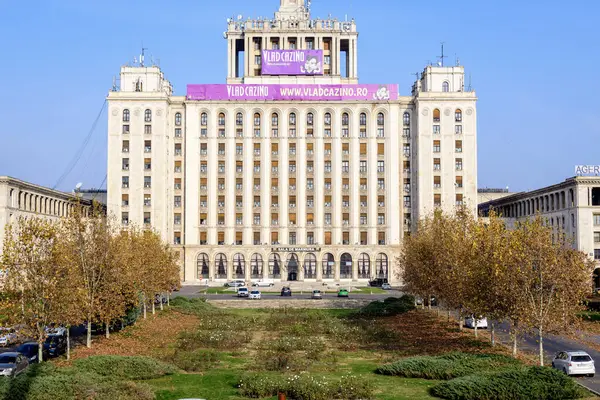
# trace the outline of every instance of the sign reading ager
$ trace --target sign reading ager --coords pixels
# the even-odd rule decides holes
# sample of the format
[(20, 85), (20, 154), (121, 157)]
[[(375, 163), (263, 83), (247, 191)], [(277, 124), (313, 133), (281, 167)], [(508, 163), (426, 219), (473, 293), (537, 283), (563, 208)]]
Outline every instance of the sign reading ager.
[(575, 166), (575, 172), (576, 176), (588, 176), (592, 175), (595, 176), (599, 176), (600, 174), (600, 165), (579, 165)]

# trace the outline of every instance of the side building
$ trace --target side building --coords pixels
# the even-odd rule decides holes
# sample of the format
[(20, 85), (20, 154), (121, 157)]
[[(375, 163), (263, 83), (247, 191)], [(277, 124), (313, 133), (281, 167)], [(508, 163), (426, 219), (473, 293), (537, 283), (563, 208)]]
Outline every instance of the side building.
[(519, 193), (484, 203), (479, 205), (479, 213), (484, 217), (488, 217), (491, 210), (495, 210), (507, 223), (507, 227), (512, 227), (519, 221), (539, 215), (545, 218), (547, 224), (555, 229), (557, 234), (563, 234), (572, 240), (575, 248), (583, 252), (596, 261), (597, 269), (595, 273), (595, 287), (600, 288), (600, 224), (600, 177), (574, 177), (554, 185), (528, 192)]
[(282, 0), (274, 19), (229, 19), (225, 34), (228, 66), (223, 84), (189, 85), (185, 96), (174, 95), (172, 86), (158, 66), (130, 65), (120, 68), (120, 85), (108, 94), (108, 211), (124, 224), (156, 229), (180, 254), (182, 282), (191, 284), (206, 280), (217, 284), (229, 279), (344, 282), (366, 282), (377, 277), (397, 283), (399, 273), (395, 262), (404, 236), (416, 228), (415, 221), (439, 207), (452, 212), (457, 205), (467, 204), (475, 213), (477, 206), (477, 132), (476, 93), (465, 89), (464, 66), (426, 66), (409, 95), (399, 95), (398, 84), (359, 84), (358, 61), (358, 33), (355, 21), (312, 19), (304, 0)]
[[(74, 194), (67, 193), (26, 182), (21, 180), (6, 176), (0, 176), (0, 255), (2, 252), (6, 225), (17, 221), (19, 217), (40, 217), (57, 219), (68, 216), (73, 209), (76, 198)], [(89, 207), (93, 206), (90, 200), (80, 199), (80, 204)]]

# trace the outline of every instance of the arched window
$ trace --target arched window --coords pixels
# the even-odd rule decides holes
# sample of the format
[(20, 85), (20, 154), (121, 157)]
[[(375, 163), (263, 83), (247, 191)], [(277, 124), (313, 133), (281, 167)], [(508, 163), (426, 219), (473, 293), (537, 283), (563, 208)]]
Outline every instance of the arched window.
[(308, 113), (307, 116), (307, 125), (309, 126), (313, 126), (314, 122), (314, 114), (312, 113)]
[(442, 85), (442, 92), (449, 92), (449, 82), (445, 81), (444, 81)]
[(408, 112), (404, 112), (403, 117), (403, 124), (406, 126), (410, 126), (410, 114)]
[(458, 122), (462, 122), (462, 110), (460, 109), (456, 109), (455, 112), (455, 121)]
[(322, 275), (323, 279), (333, 279), (334, 277), (335, 260), (334, 256), (330, 253), (326, 253), (323, 257), (322, 262)]
[(152, 111), (150, 109), (146, 109), (145, 112), (144, 117), (144, 121), (147, 122), (151, 122), (152, 120)]
[(218, 125), (221, 126), (225, 126), (225, 114), (223, 113), (219, 113), (218, 118)]
[(358, 263), (358, 278), (361, 279), (369, 279), (370, 277), (370, 259), (369, 255), (365, 253), (361, 253), (359, 256)]
[(377, 254), (376, 263), (376, 270), (377, 278), (380, 279), (387, 279), (388, 277), (388, 256), (382, 253)]
[(377, 118), (377, 137), (381, 138), (385, 137), (385, 127), (384, 129), (385, 123), (385, 118), (383, 113), (378, 113)]
[(123, 114), (122, 116), (123, 122), (129, 122), (130, 120), (130, 113), (129, 109), (125, 109), (123, 110)]
[(234, 275), (236, 279), (244, 279), (245, 277), (245, 260), (243, 255), (238, 253), (234, 255), (233, 262), (233, 269)]
[(342, 125), (346, 126), (349, 125), (349, 114), (347, 113), (343, 113), (342, 116)]
[(236, 125), (239, 126), (243, 125), (243, 114), (240, 112), (239, 111), (236, 115)]
[(15, 206), (14, 201), (14, 189), (11, 189), (9, 193), (9, 205), (10, 207), (14, 207)]
[(271, 254), (269, 257), (269, 278), (274, 279), (280, 279), (281, 277), (281, 259), (279, 255), (277, 254)]
[(434, 109), (433, 114), (433, 122), (440, 122), (441, 114), (439, 109)]
[(367, 124), (367, 117), (366, 113), (361, 113), (360, 116), (360, 122), (359, 120), (360, 126), (366, 126)]
[(177, 126), (181, 126), (182, 120), (182, 114), (178, 112), (178, 113), (175, 114), (175, 125)]
[(352, 277), (352, 257), (349, 253), (345, 253), (341, 255), (340, 270), (340, 278), (343, 279), (351, 279)]
[(260, 126), (261, 124), (261, 117), (260, 113), (255, 113), (254, 116), (254, 126)]
[(263, 259), (261, 255), (259, 254), (253, 254), (251, 260), (251, 279), (261, 279), (263, 276)]
[(325, 125), (331, 125), (331, 115), (330, 113), (326, 113), (324, 116), (324, 121)]
[(205, 279), (209, 279), (209, 265), (210, 263), (208, 254), (202, 253), (198, 255), (197, 260), (197, 279), (200, 280)]
[(292, 112), (289, 116), (289, 125), (294, 126), (296, 125), (296, 114)]
[(215, 265), (216, 271), (215, 278), (218, 279), (226, 279), (227, 277), (227, 258), (225, 254), (221, 253), (220, 253), (216, 255), (215, 260)]
[(207, 124), (207, 113), (202, 112), (204, 113), (201, 114), (201, 124), (202, 126), (206, 126)]
[(307, 279), (314, 279), (316, 278), (317, 268), (317, 260), (315, 255), (311, 253), (307, 253), (304, 259), (303, 267), (304, 271), (304, 278)]
[(383, 113), (378, 113), (377, 118), (377, 125), (379, 126), (383, 126), (385, 123), (385, 118)]
[(277, 127), (279, 122), (278, 115), (277, 113), (272, 113), (272, 125), (273, 127)]

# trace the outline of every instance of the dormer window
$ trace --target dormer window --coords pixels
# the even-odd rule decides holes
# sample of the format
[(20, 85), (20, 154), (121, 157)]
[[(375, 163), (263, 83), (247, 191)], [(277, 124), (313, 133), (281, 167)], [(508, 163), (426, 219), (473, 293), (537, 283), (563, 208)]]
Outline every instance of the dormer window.
[(442, 92), (449, 92), (449, 82), (445, 81), (444, 81), (442, 85)]

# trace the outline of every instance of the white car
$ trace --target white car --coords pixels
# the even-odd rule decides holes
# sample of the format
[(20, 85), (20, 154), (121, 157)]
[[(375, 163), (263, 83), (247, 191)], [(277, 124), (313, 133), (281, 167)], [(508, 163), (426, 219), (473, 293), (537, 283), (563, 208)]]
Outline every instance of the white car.
[(260, 300), (261, 298), (261, 292), (257, 290), (252, 290), (249, 295), (249, 299), (254, 300)]
[(0, 346), (8, 346), (14, 343), (16, 343), (17, 339), (17, 334), (15, 330), (11, 328), (0, 328)]
[(480, 317), (476, 320), (474, 316), (470, 316), (465, 319), (465, 327), (475, 329), (476, 326), (478, 330), (479, 329), (487, 329), (488, 327), (488, 323), (486, 318), (484, 317)]
[(244, 287), (241, 287), (237, 289), (237, 297), (249, 297), (249, 292), (248, 288)]
[(254, 282), (252, 284), (253, 287), (272, 287), (274, 286), (274, 282), (270, 280), (262, 280)]
[(594, 361), (588, 353), (581, 351), (563, 351), (558, 353), (557, 353), (552, 362), (552, 367), (563, 372), (567, 375), (586, 375), (592, 378), (595, 374), (595, 368)]

